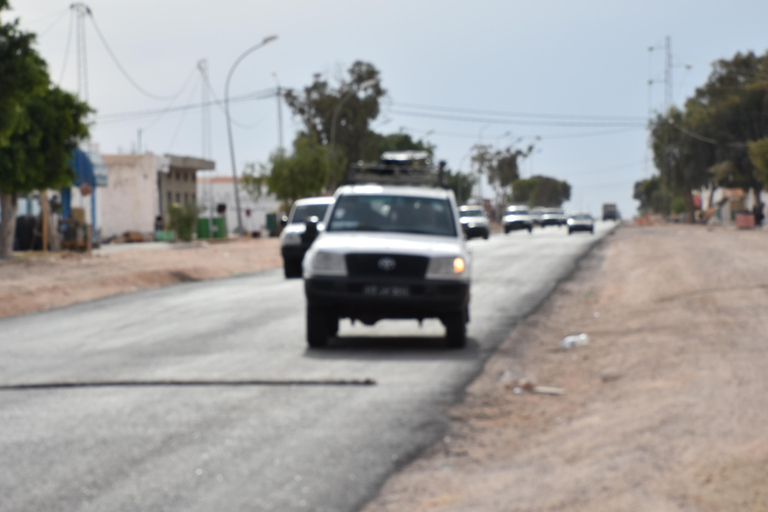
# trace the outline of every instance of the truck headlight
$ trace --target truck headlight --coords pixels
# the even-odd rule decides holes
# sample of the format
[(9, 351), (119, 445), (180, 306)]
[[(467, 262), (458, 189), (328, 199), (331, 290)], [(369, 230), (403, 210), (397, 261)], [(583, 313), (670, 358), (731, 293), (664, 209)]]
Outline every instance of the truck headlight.
[(466, 272), (466, 263), (463, 257), (437, 257), (431, 259), (427, 271), (426, 278), (454, 278), (464, 276)]
[(338, 276), (343, 276), (347, 275), (347, 270), (345, 258), (343, 254), (330, 252), (318, 251), (312, 258), (308, 269), (311, 275)]

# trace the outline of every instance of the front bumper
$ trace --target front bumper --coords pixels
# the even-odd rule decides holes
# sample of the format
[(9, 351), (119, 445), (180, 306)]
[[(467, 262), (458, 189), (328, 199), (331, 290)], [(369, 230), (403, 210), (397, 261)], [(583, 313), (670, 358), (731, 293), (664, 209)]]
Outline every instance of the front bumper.
[(489, 227), (486, 225), (478, 225), (470, 226), (463, 223), (462, 228), (467, 237), (471, 237), (484, 236), (489, 234)]
[[(359, 319), (365, 322), (374, 322), (385, 318), (406, 319), (438, 318), (464, 310), (469, 302), (469, 282), (443, 280), (411, 279), (388, 279), (337, 277), (317, 277), (305, 279), (305, 289), (308, 305), (324, 307), (337, 316)], [(388, 290), (387, 294), (381, 293)]]
[(532, 225), (531, 221), (518, 220), (512, 221), (504, 221), (504, 227), (506, 230), (529, 229)]
[(588, 224), (570, 224), (572, 225), (568, 225), (569, 230), (572, 231), (593, 231), (594, 227), (592, 224), (586, 225)]
[(561, 225), (565, 222), (559, 219), (544, 219), (540, 222), (542, 226), (547, 226), (552, 225), (559, 226)]

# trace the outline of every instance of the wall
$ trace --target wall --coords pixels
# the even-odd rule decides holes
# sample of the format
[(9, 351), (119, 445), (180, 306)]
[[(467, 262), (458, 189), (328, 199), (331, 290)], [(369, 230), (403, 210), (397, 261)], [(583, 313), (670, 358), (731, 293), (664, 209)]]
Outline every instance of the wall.
[[(151, 152), (140, 155), (103, 155), (108, 174), (108, 186), (98, 188), (97, 195), (101, 235), (102, 239), (121, 235), (127, 231), (136, 231), (147, 234), (154, 233), (154, 223), (158, 210), (156, 158)], [(77, 205), (73, 193), (73, 206)]]

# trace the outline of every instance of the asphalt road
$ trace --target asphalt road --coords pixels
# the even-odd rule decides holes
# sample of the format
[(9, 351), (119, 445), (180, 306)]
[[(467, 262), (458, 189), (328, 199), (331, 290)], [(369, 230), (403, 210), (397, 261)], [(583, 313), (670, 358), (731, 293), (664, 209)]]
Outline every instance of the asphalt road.
[[(613, 226), (599, 223), (596, 236), (573, 234), (557, 228), (492, 236), (489, 241), (473, 240), (473, 277), (468, 346), (462, 351), (443, 349), (443, 328), (438, 321), (384, 321), (372, 327), (342, 323), (339, 340), (323, 351), (306, 349), (302, 281), (286, 281), (278, 269), (246, 277), (178, 285), (0, 321), (0, 511), (228, 511), (253, 510), (342, 512), (356, 510), (377, 492), (385, 478), (446, 432), (445, 407), (454, 402), (518, 319), (532, 311), (574, 267), (576, 260)], [(41, 384), (39, 388), (21, 389), (12, 386)], [(376, 385), (359, 385), (364, 379), (372, 379)]]

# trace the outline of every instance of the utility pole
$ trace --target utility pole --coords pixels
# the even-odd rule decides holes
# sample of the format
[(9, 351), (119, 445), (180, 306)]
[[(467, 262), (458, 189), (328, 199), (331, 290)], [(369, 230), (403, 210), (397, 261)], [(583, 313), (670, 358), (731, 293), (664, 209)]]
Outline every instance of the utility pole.
[(282, 152), (284, 150), (283, 137), (283, 131), (282, 110), (281, 106), (282, 102), (282, 91), (276, 71), (272, 73), (275, 78), (277, 86), (277, 92), (276, 96), (277, 102), (278, 126), (278, 134), (279, 148)]
[[(212, 155), (212, 140), (211, 121), (209, 105), (209, 95), (208, 84), (209, 84), (207, 59), (202, 59), (198, 61), (197, 66), (203, 81), (203, 86), (201, 90), (202, 97), (201, 98), (202, 107), (201, 112), (202, 116), (201, 123), (201, 154), (204, 159), (210, 159)], [(213, 186), (213, 178), (216, 172), (211, 172), (209, 176), (208, 188), (208, 213), (207, 217), (209, 230), (208, 235), (209, 238), (214, 238), (214, 226), (213, 221), (214, 209)]]
[(91, 15), (91, 10), (86, 4), (78, 2), (71, 4), (70, 8), (75, 12), (76, 18), (77, 71), (78, 97), (81, 101), (88, 101), (87, 63), (86, 52), (85, 23), (86, 16)]
[(671, 50), (671, 39), (668, 35), (665, 40), (665, 70), (664, 74), (665, 90), (665, 112), (668, 112), (673, 102), (672, 66), (673, 64)]
[(139, 128), (137, 132), (137, 154), (141, 155), (142, 151), (142, 139), (143, 129)]

